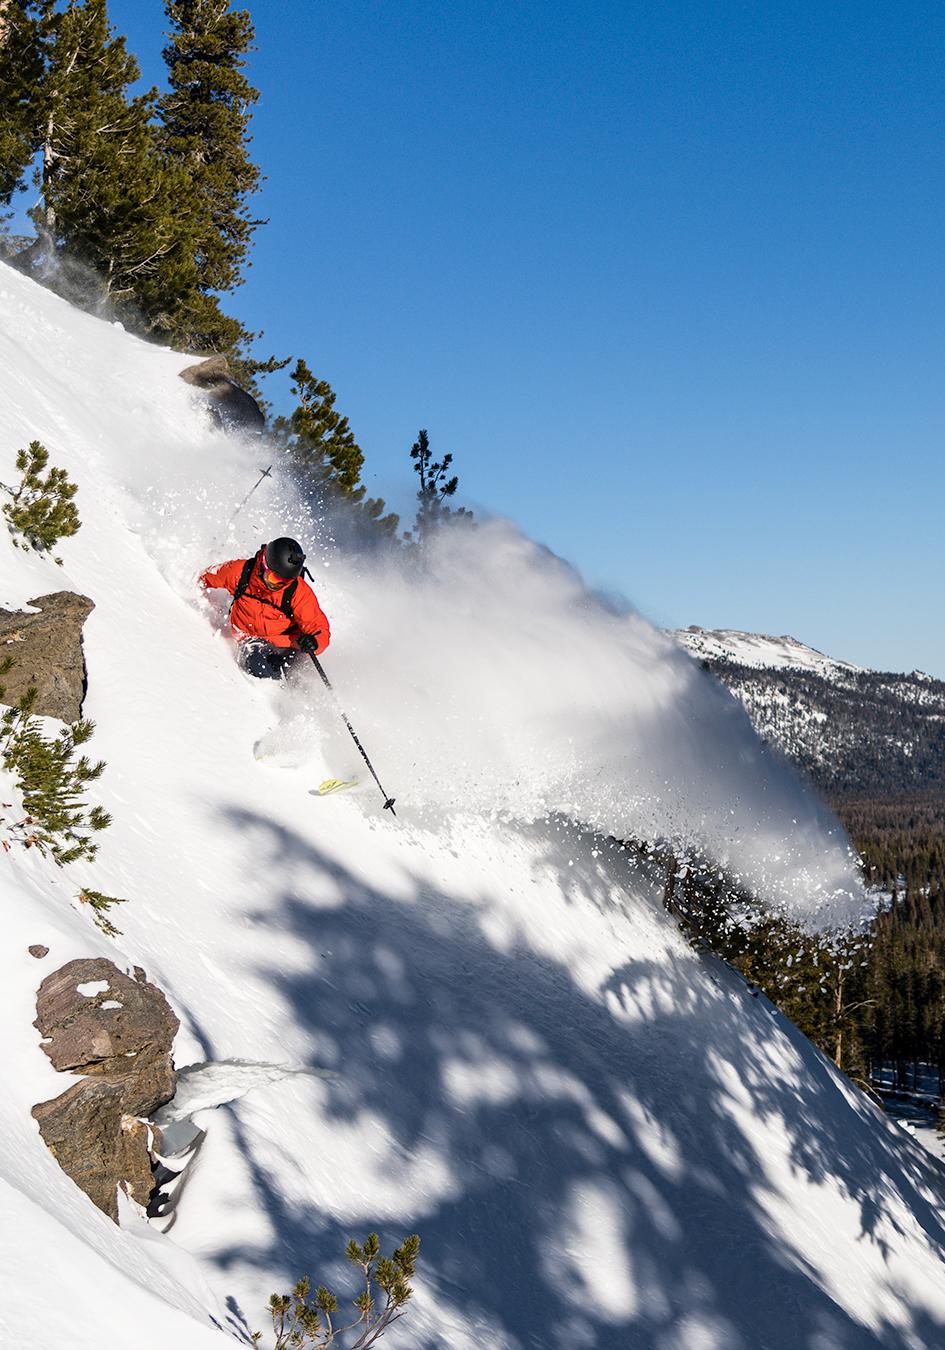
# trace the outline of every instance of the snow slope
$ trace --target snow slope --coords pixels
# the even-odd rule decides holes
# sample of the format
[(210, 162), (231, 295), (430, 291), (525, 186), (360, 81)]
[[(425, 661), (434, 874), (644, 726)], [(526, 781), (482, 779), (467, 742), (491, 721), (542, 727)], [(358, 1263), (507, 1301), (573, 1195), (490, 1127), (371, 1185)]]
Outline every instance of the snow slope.
[(829, 679), (858, 672), (863, 669), (848, 662), (833, 659), (789, 636), (775, 637), (732, 630), (707, 630), (694, 625), (685, 630), (676, 630), (671, 634), (683, 647), (697, 657), (703, 659), (730, 661), (750, 668), (763, 669), (793, 669), (813, 672)]
[[(261, 488), (229, 534), (224, 522), (267, 458), (210, 430), (176, 377), (182, 358), (147, 346), (0, 269), (0, 479), (10, 482), (16, 447), (38, 436), (78, 482), (83, 529), (62, 547), (63, 569), (0, 542), (0, 605), (72, 586), (97, 602), (86, 629), (93, 749), (109, 763), (96, 795), (115, 816), (94, 867), (68, 875), (17, 849), (0, 859), (6, 934), (0, 970), (9, 1080), (0, 1105), (0, 1179), (5, 1199), (0, 1274), (19, 1294), (0, 1308), (0, 1345), (133, 1343), (139, 1350), (208, 1346), (263, 1326), (266, 1297), (305, 1271), (344, 1290), (343, 1240), (377, 1228), (388, 1245), (417, 1230), (423, 1243), (415, 1306), (386, 1343), (424, 1348), (738, 1350), (936, 1346), (945, 1334), (943, 1170), (850, 1086), (728, 968), (694, 955), (659, 904), (659, 880), (609, 839), (674, 834), (706, 847), (771, 899), (815, 923), (861, 902), (840, 829), (754, 736), (740, 708), (641, 618), (607, 612), (570, 569), (499, 521), (452, 539), (424, 574), (336, 549), (325, 521), (310, 561), (336, 637), (325, 663), (399, 808), (393, 822), (373, 792), (316, 800), (310, 786), (357, 763), (312, 673), (279, 691), (256, 687), (237, 671), (218, 608), (194, 595), (197, 567), (289, 529), (312, 541), (317, 528), (285, 477)], [(177, 1064), (193, 1066), (176, 1107), (207, 1132), (166, 1235), (126, 1206), (117, 1230), (64, 1178), (40, 1141), (28, 1108), (69, 1086), (48, 1067), (31, 1024), (37, 980), (72, 956), (101, 953), (144, 966), (181, 1015)], [(125, 897), (117, 943), (103, 938), (71, 900), (83, 882)], [(254, 761), (260, 738), (290, 766)], [(25, 952), (36, 941), (52, 949), (42, 963)]]

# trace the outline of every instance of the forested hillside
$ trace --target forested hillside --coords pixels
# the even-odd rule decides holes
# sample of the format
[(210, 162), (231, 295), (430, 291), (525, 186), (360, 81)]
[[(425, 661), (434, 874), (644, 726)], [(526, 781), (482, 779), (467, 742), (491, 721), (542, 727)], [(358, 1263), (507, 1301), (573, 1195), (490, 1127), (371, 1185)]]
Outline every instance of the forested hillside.
[(813, 672), (792, 669), (758, 670), (728, 662), (716, 662), (709, 667), (743, 703), (759, 733), (782, 750), (834, 801), (856, 798), (890, 799), (930, 792), (945, 793), (945, 683), (917, 673), (903, 675), (866, 671), (826, 677)]
[(822, 655), (791, 639), (771, 639), (743, 633), (709, 633), (699, 628), (675, 634), (680, 642), (743, 703), (757, 731), (803, 769), (832, 801), (901, 799), (945, 793), (945, 683), (915, 670), (909, 674), (870, 671)]
[(893, 1061), (903, 1082), (916, 1060), (945, 1066), (945, 683), (917, 671), (907, 674), (870, 671), (825, 656), (789, 638), (774, 639), (736, 632), (714, 633), (695, 628), (676, 635), (684, 646), (742, 702), (756, 730), (809, 776), (841, 818), (862, 861), (865, 881), (884, 896), (879, 914), (865, 931), (813, 944), (789, 925), (767, 920), (749, 933), (728, 927), (715, 939), (728, 956), (754, 977), (817, 1042), (855, 1075), (866, 1075), (877, 1063)]

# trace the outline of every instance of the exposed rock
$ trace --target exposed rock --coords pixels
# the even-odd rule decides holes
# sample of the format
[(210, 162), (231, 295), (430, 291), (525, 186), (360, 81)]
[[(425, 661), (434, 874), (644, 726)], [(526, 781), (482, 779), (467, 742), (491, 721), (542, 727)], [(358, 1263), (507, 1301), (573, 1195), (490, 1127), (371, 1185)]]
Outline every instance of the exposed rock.
[(36, 1027), (43, 1036), (42, 1048), (57, 1070), (70, 1070), (88, 1075), (60, 1096), (32, 1108), (42, 1136), (64, 1170), (90, 1197), (96, 1205), (117, 1221), (117, 1186), (122, 1185), (140, 1204), (147, 1206), (154, 1190), (151, 1136), (156, 1135), (155, 1147), (160, 1150), (160, 1133), (137, 1117), (148, 1115), (172, 1098), (177, 1080), (170, 1053), (179, 1022), (162, 993), (137, 966), (129, 977), (104, 957), (73, 960), (44, 979), (38, 991)]
[(39, 609), (39, 613), (0, 610), (0, 657), (12, 656), (15, 664), (2, 681), (5, 688), (4, 700), (11, 705), (32, 685), (37, 689), (36, 713), (71, 723), (79, 719), (86, 686), (86, 670), (81, 640), (82, 625), (95, 606), (87, 597), (71, 592), (59, 592), (29, 600), (29, 604)]
[(28, 951), (30, 955), (37, 959), (43, 959), (49, 952), (49, 948), (42, 944), (33, 944), (28, 947)]
[(161, 1153), (161, 1132), (141, 1120), (127, 1115), (122, 1117), (120, 1141), (121, 1147), (121, 1162), (119, 1177), (129, 1195), (145, 1208), (148, 1204), (155, 1188), (153, 1152)]
[(154, 1188), (149, 1125), (122, 1112), (122, 1086), (100, 1079), (85, 1078), (54, 1100), (35, 1106), (32, 1113), (39, 1125), (41, 1136), (62, 1168), (96, 1205), (117, 1222), (118, 1217), (117, 1190), (121, 1184), (137, 1203), (147, 1206)]
[(123, 1113), (135, 1116), (148, 1115), (173, 1097), (176, 1080), (170, 1051), (180, 1023), (160, 990), (136, 967), (134, 978), (125, 974), (106, 958), (76, 959), (49, 975), (41, 984), (37, 997), (36, 1027), (44, 1038), (42, 1047), (57, 1070), (71, 1070), (106, 1080), (120, 1088)]
[(213, 417), (223, 429), (256, 432), (262, 432), (265, 426), (265, 417), (255, 399), (238, 385), (233, 377), (225, 356), (217, 355), (184, 369), (180, 373), (181, 378), (201, 391), (206, 397)]
[(104, 1081), (83, 1080), (55, 1099), (33, 1107), (32, 1114), (39, 1124), (41, 1136), (61, 1167), (97, 1206), (117, 1221), (117, 1192), (119, 1166), (125, 1162), (122, 1129), (121, 1088)]

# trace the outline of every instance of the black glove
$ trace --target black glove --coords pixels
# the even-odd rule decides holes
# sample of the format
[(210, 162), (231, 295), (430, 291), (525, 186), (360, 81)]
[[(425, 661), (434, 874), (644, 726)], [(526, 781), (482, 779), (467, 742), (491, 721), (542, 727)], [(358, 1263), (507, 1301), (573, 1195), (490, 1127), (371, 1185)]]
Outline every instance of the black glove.
[(317, 655), (318, 651), (318, 640), (316, 635), (308, 633), (302, 633), (298, 639), (298, 645), (301, 651), (311, 656)]

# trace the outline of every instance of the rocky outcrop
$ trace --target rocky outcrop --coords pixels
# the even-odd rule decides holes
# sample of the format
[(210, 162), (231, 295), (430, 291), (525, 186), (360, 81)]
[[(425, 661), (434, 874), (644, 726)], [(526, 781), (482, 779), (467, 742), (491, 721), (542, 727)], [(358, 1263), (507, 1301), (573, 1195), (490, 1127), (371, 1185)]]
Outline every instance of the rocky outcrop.
[(121, 973), (113, 963), (103, 957), (71, 961), (44, 979), (38, 991), (36, 1026), (44, 1038), (42, 1048), (57, 1070), (71, 1070), (111, 1081), (122, 1087), (125, 1113), (137, 1116), (149, 1114), (172, 1098), (176, 1079), (170, 1051), (180, 1023), (160, 990), (148, 982), (142, 969), (135, 968), (134, 977)]
[(57, 592), (28, 601), (38, 612), (0, 610), (0, 657), (13, 657), (13, 668), (2, 678), (4, 703), (13, 704), (33, 685), (37, 690), (36, 713), (71, 723), (79, 719), (86, 686), (86, 671), (81, 638), (83, 624), (95, 606), (89, 598), (72, 592)]
[(205, 397), (213, 417), (224, 430), (234, 430), (261, 433), (265, 426), (265, 417), (255, 399), (238, 385), (233, 377), (225, 356), (218, 355), (181, 370), (180, 377), (199, 390)]
[(57, 1098), (34, 1107), (32, 1113), (39, 1125), (41, 1136), (65, 1172), (92, 1200), (94, 1204), (117, 1222), (118, 1216), (117, 1191), (119, 1184), (142, 1206), (148, 1206), (154, 1188), (151, 1126), (123, 1113), (121, 1087), (103, 1080), (85, 1079)]
[(57, 1098), (32, 1108), (42, 1136), (64, 1170), (99, 1207), (117, 1221), (117, 1189), (120, 1184), (139, 1202), (146, 1206), (153, 1190), (152, 1159), (154, 1129), (141, 1120), (172, 1099), (176, 1081), (170, 1050), (180, 1023), (161, 992), (138, 967), (130, 977), (103, 957), (72, 961), (46, 978), (38, 990), (36, 1026), (43, 1036), (42, 1048), (55, 1068), (85, 1075), (84, 1079)]

